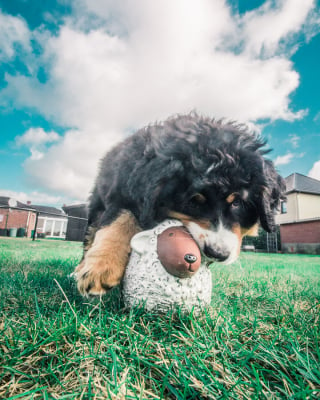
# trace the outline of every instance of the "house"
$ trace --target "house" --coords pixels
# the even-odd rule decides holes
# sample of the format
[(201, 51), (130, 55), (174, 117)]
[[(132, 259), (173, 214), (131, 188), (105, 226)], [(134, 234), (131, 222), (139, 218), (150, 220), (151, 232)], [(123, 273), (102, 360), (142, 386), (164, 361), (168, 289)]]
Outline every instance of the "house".
[(15, 236), (18, 234), (18, 230), (20, 227), (19, 235), (24, 236), (30, 237), (35, 224), (36, 218), (36, 212), (30, 209), (29, 205), (15, 200), (9, 197), (4, 196), (0, 196), (0, 236), (6, 236), (10, 235)]
[(36, 226), (37, 235), (50, 238), (65, 238), (68, 219), (62, 210), (54, 207), (38, 205), (34, 205), (29, 202), (26, 204), (15, 200), (15, 199), (3, 196), (0, 196), (0, 236), (22, 236), (31, 237)]
[(48, 238), (61, 238), (65, 239), (66, 235), (68, 220), (64, 212), (60, 209), (54, 207), (38, 205), (32, 205), (32, 208), (35, 209), (38, 214), (37, 229), (37, 236), (42, 236)]
[(280, 231), (282, 251), (290, 253), (299, 253), (320, 254), (320, 181), (303, 175), (298, 173), (293, 173), (285, 179), (287, 187), (286, 190), (287, 200), (282, 202), (280, 206), (280, 212), (276, 217), (276, 223), (280, 225)]
[(66, 240), (75, 241), (82, 241), (84, 240), (87, 223), (88, 211), (86, 204), (76, 204), (74, 205), (68, 205), (70, 206), (65, 205), (62, 207), (63, 211), (67, 214), (68, 218), (68, 222), (66, 234)]

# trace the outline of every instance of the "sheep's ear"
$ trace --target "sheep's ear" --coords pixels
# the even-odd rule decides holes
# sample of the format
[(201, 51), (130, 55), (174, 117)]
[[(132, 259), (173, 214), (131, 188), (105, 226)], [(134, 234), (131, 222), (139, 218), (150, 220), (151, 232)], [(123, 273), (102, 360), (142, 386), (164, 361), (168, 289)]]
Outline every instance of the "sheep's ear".
[(150, 238), (154, 233), (154, 231), (152, 230), (148, 230), (140, 232), (133, 236), (130, 243), (133, 250), (139, 254), (143, 254), (150, 246), (149, 242)]
[(264, 170), (265, 180), (266, 184), (264, 188), (260, 199), (259, 210), (259, 215), (262, 228), (268, 232), (271, 232), (275, 230), (275, 210), (278, 208), (280, 201), (285, 199), (285, 182), (281, 176), (277, 173), (272, 162), (266, 159), (264, 165)]

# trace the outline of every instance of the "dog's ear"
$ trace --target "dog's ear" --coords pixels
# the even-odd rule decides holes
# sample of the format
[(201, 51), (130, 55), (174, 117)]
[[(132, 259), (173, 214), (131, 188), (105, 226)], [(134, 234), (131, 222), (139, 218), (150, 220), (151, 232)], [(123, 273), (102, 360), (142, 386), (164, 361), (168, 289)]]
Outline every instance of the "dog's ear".
[(146, 227), (154, 225), (154, 223), (165, 218), (167, 214), (167, 208), (171, 209), (170, 208), (170, 202), (174, 203), (175, 191), (178, 190), (179, 182), (179, 176), (169, 175), (169, 173), (166, 177), (155, 181), (152, 186), (152, 179), (149, 185), (145, 185), (145, 196), (143, 202), (141, 203), (140, 216), (140, 221), (141, 225)]
[(278, 208), (280, 201), (285, 199), (285, 188), (286, 188), (284, 179), (277, 173), (272, 162), (268, 160), (264, 160), (263, 170), (265, 181), (265, 185), (263, 186), (263, 190), (260, 197), (258, 208), (261, 226), (268, 232), (271, 232), (275, 230), (275, 210)]
[[(161, 214), (163, 206), (170, 208), (170, 202), (174, 203), (175, 198), (175, 194), (178, 190), (179, 183), (183, 180), (185, 170), (182, 162), (178, 160), (168, 160), (164, 158), (156, 157), (145, 165), (139, 176), (139, 180), (135, 179), (134, 173), (127, 183), (132, 197), (136, 199), (136, 202), (139, 206), (138, 221), (142, 228), (146, 229), (155, 225), (156, 222), (165, 218), (166, 216), (165, 211), (163, 211), (164, 215)], [(142, 183), (142, 188), (137, 190), (138, 185)]]

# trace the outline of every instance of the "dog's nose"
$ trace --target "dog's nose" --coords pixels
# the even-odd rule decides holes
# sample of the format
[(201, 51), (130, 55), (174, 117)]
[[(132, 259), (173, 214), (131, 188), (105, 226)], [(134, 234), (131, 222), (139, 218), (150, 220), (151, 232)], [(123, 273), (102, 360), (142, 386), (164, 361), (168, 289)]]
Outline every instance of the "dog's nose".
[(214, 259), (221, 262), (226, 260), (229, 256), (229, 253), (225, 251), (220, 250), (216, 250), (206, 245), (205, 244), (204, 250), (204, 254), (209, 258)]

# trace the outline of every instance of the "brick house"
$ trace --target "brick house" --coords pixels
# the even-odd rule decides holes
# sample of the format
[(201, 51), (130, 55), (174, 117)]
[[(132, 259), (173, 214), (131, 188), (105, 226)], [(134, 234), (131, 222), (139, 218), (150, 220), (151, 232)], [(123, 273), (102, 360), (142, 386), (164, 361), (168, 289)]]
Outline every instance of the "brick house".
[(30, 210), (30, 205), (22, 203), (13, 199), (8, 197), (0, 196), (0, 236), (8, 236), (10, 229), (24, 228), (26, 237), (30, 237), (35, 224), (36, 216), (36, 212)]
[[(0, 196), (0, 236), (6, 236), (17, 230), (18, 236), (22, 236), (31, 237), (37, 220), (37, 235), (50, 238), (65, 238), (68, 219), (62, 210), (54, 207), (38, 205), (34, 205), (29, 202), (26, 204), (4, 196)], [(14, 233), (13, 236), (17, 236)]]
[(294, 253), (299, 253), (320, 254), (320, 181), (297, 173), (293, 173), (285, 179), (287, 187), (286, 192), (287, 196), (287, 200), (281, 203), (280, 212), (276, 217), (276, 221), (280, 226), (281, 244), (283, 252)]

